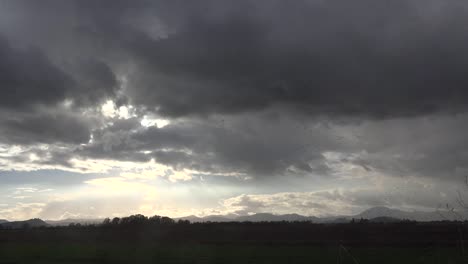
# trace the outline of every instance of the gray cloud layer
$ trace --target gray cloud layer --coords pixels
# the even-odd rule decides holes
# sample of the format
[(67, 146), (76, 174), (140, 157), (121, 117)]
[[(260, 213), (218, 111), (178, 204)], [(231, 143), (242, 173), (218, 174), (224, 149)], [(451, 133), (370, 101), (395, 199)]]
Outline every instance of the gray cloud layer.
[(452, 0), (432, 14), (430, 8), (435, 7), (435, 3), (398, 1), (339, 1), (272, 1), (268, 2), (240, 1), (234, 5), (228, 1), (205, 1), (192, 5), (170, 5), (176, 21), (168, 21), (169, 28), (174, 28), (174, 33), (163, 39), (155, 39), (140, 33), (125, 46), (143, 62), (142, 74), (135, 77), (135, 89), (129, 92), (134, 102), (158, 108), (159, 112), (171, 116), (178, 116), (190, 114), (233, 113), (265, 108), (277, 105), (283, 105), (314, 115), (326, 115), (363, 116), (377, 118), (420, 115), (440, 111), (458, 110), (466, 107), (466, 67), (468, 60), (465, 50), (467, 35), (463, 28), (467, 7), (457, 5)]
[[(468, 97), (466, 86), (468, 82), (468, 36), (465, 29), (468, 5), (457, 1), (373, 1), (369, 0), (293, 1), (198, 1), (189, 3), (180, 1), (14, 1), (0, 3), (0, 61), (0, 143), (11, 145), (50, 144), (43, 162), (71, 166), (68, 161), (73, 157), (147, 161), (151, 158), (178, 169), (186, 168), (217, 173), (236, 171), (255, 177), (292, 174), (333, 175), (340, 165), (363, 167), (365, 171), (383, 171), (391, 175), (461, 176), (467, 158), (463, 136), (467, 130), (464, 124)], [(101, 116), (99, 109), (106, 99), (114, 100), (118, 106), (128, 104), (134, 105), (136, 116), (126, 120)], [(143, 115), (156, 115), (171, 119), (172, 123), (165, 128), (143, 127), (140, 122)], [(434, 126), (421, 120), (435, 117)], [(339, 153), (335, 159), (326, 153)], [(428, 146), (422, 139), (432, 140)]]
[[(324, 1), (235, 1), (215, 1), (203, 0), (195, 3), (147, 1), (119, 1), (91, 3), (79, 1), (49, 1), (38, 3), (27, 1), (5, 1), (5, 11), (17, 12), (3, 24), (27, 34), (32, 30), (44, 33), (42, 38), (34, 35), (27, 40), (46, 49), (56, 61), (59, 56), (63, 60), (82, 57), (99, 57), (111, 64), (114, 69), (130, 64), (137, 68), (129, 78), (131, 87), (125, 91), (131, 102), (170, 116), (219, 113), (236, 113), (282, 105), (314, 115), (362, 116), (376, 118), (420, 115), (441, 111), (457, 111), (465, 109), (467, 98), (466, 88), (466, 45), (468, 38), (463, 26), (466, 22), (467, 6), (459, 1), (447, 1), (442, 4), (435, 1), (375, 1), (363, 0), (351, 2), (342, 0)], [(82, 79), (78, 87), (88, 87), (80, 92), (92, 99), (97, 86), (116, 86), (108, 67), (102, 63), (85, 66), (85, 70), (92, 75)], [(50, 72), (48, 88), (47, 96), (60, 96), (61, 72)], [(30, 55), (28, 66), (44, 62), (36, 55)], [(25, 40), (10, 30), (5, 33), (12, 38)], [(99, 80), (90, 85), (83, 83), (94, 76)], [(56, 16), (50, 14), (51, 10), (62, 15)], [(27, 70), (19, 67), (10, 70)], [(32, 75), (27, 81), (35, 81)], [(113, 94), (108, 89), (104, 94)]]

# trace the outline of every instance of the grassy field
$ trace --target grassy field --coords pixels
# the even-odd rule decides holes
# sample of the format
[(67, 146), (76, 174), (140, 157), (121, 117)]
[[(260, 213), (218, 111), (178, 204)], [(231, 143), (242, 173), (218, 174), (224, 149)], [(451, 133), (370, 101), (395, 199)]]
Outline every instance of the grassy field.
[(101, 244), (89, 243), (85, 244), (67, 243), (50, 243), (41, 245), (28, 243), (9, 243), (0, 245), (0, 263), (334, 263), (396, 263), (468, 263), (463, 259), (461, 251), (455, 248), (440, 247), (412, 248), (378, 247), (374, 248), (370, 247), (348, 248), (340, 246), (332, 247), (324, 247), (301, 245), (239, 245), (233, 244), (229, 245), (195, 244), (147, 245), (117, 244)]
[(409, 264), (426, 263), (433, 264), (468, 263), (468, 239), (468, 224), (455, 222), (426, 223), (360, 224), (338, 224), (286, 223), (215, 223), (193, 224), (142, 224), (107, 226), (59, 227), (15, 229), (0, 229), (0, 264), (11, 263), (171, 263), (287, 263), (380, 264)]

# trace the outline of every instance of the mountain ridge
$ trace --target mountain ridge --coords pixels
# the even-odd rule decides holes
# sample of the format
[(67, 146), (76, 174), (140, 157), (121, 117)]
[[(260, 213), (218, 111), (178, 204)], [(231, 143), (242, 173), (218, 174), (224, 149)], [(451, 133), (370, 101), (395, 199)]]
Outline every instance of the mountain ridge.
[[(392, 222), (404, 220), (427, 222), (432, 221), (457, 220), (468, 219), (467, 214), (462, 215), (451, 211), (434, 211), (430, 212), (416, 211), (411, 212), (379, 206), (381, 207), (372, 207), (358, 214), (346, 216), (336, 216), (326, 217), (306, 216), (298, 214), (284, 214), (258, 213), (250, 215), (211, 215), (200, 217), (193, 215), (172, 219), (177, 220), (188, 220), (193, 223), (210, 222), (274, 222), (287, 221), (291, 222), (296, 221), (304, 221), (318, 223), (345, 223), (352, 220), (367, 219), (373, 222)], [(37, 218), (33, 219), (20, 221), (9, 221), (4, 219), (0, 219), (0, 226), (7, 227), (19, 228), (26, 225), (31, 227), (46, 226), (66, 226), (72, 223), (84, 225), (97, 224), (102, 223), (104, 219), (99, 218), (91, 219), (75, 219), (53, 220), (43, 220)]]
[(420, 222), (450, 220), (461, 220), (458, 215), (453, 214), (449, 211), (445, 212), (434, 211), (432, 212), (414, 211), (412, 212), (380, 206), (378, 207), (372, 207), (358, 214), (346, 216), (318, 217), (314, 216), (305, 216), (297, 214), (285, 214), (259, 213), (228, 218), (220, 215), (213, 216), (211, 215), (203, 217), (192, 216), (176, 218), (174, 220), (188, 220), (192, 222), (224, 222), (229, 221), (242, 222), (283, 221), (308, 221), (320, 223), (337, 223), (350, 221), (353, 219), (378, 219), (384, 221), (401, 220), (422, 221)]
[(70, 218), (66, 218), (68, 219), (58, 220), (45, 220), (46, 223), (53, 226), (66, 226), (73, 223), (76, 224), (86, 225), (95, 224), (99, 224), (103, 222), (104, 220), (104, 218), (92, 218), (88, 219), (84, 218), (76, 218), (78, 219)]
[(9, 228), (13, 229), (22, 228), (29, 227), (27, 228), (46, 227), (50, 225), (41, 219), (37, 218), (34, 218), (32, 219), (21, 221), (9, 221), (0, 223), (0, 226), (4, 228)]

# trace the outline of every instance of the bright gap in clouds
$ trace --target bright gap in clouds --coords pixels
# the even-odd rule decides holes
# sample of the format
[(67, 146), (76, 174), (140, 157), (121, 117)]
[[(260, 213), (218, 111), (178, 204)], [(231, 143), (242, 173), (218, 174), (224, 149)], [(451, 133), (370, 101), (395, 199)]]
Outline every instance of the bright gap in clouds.
[(158, 128), (162, 128), (170, 124), (170, 121), (165, 119), (152, 118), (146, 115), (141, 119), (141, 125), (145, 127), (157, 126)]
[(135, 113), (133, 113), (134, 107), (130, 105), (130, 106), (125, 105), (117, 108), (116, 103), (111, 100), (107, 100), (101, 107), (101, 113), (106, 117), (110, 118), (114, 118), (127, 119), (132, 117), (136, 117)]
[[(107, 100), (101, 107), (102, 114), (106, 117), (113, 118), (128, 119), (132, 117), (137, 117), (133, 112), (135, 107), (131, 106), (121, 106), (117, 108), (115, 103), (111, 100)], [(143, 115), (140, 122), (142, 126), (147, 127), (155, 126), (161, 129), (171, 123), (168, 119), (155, 118), (151, 116), (147, 115)]]

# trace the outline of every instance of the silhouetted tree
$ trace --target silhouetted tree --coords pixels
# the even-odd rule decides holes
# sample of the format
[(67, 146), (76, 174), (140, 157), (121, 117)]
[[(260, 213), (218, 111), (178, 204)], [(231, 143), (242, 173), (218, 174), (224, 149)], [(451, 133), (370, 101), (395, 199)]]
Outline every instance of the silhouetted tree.
[(102, 223), (104, 226), (109, 226), (111, 224), (111, 220), (109, 218), (105, 218)]
[(190, 221), (188, 220), (179, 219), (177, 223), (178, 224), (185, 225), (189, 225), (190, 223)]
[(157, 225), (161, 224), (161, 216), (157, 215), (155, 215), (153, 216), (148, 219), (150, 224)]
[(120, 218), (116, 217), (114, 217), (111, 222), (112, 225), (115, 226), (119, 225), (120, 221)]
[(174, 220), (168, 217), (161, 217), (161, 224), (166, 225), (174, 224), (175, 222)]

